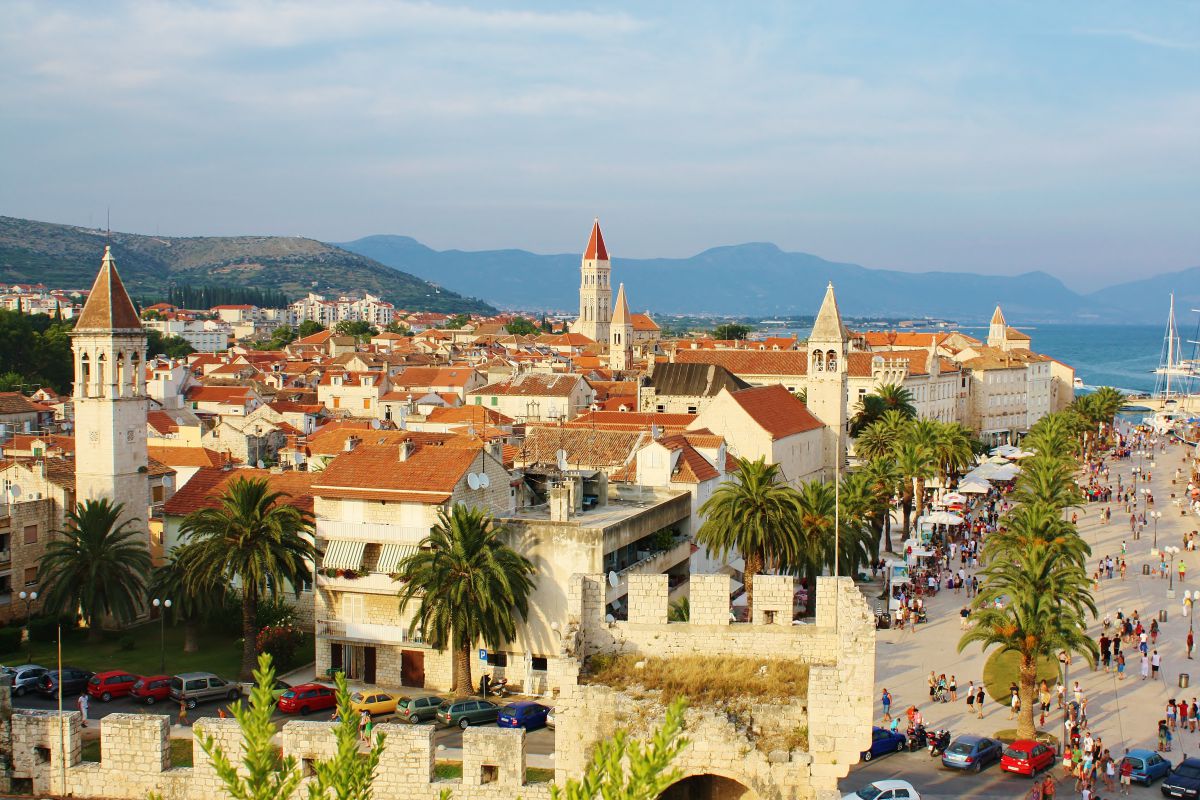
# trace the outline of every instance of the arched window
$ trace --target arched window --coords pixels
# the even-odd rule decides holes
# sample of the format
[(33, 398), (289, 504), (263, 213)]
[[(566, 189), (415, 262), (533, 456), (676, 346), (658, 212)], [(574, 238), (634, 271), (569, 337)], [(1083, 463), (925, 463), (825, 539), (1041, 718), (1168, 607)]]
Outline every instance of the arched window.
[(828, 350), (826, 357), (826, 371), (831, 372), (837, 372), (838, 369), (837, 354), (835, 350)]
[(811, 367), (811, 371), (816, 372), (820, 372), (824, 371), (824, 360), (822, 352), (819, 350), (812, 350)]
[(101, 397), (105, 395), (106, 375), (106, 369), (107, 367), (105, 354), (103, 352), (98, 355), (96, 362), (96, 376), (95, 374), (96, 395)]
[(90, 394), (89, 384), (91, 379), (91, 368), (90, 357), (85, 351), (81, 356), (79, 366), (79, 372), (77, 376), (77, 393), (82, 397), (88, 397)]

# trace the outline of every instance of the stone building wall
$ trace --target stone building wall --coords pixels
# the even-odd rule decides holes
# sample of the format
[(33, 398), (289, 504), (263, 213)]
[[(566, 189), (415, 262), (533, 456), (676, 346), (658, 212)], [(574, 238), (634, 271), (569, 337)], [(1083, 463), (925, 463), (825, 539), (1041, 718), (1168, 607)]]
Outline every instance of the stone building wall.
[[(664, 576), (630, 576), (630, 622), (607, 622), (604, 616), (604, 578), (600, 575), (575, 575), (570, 582), (567, 622), (558, 656), (548, 661), (547, 683), (557, 687), (555, 761), (557, 783), (582, 775), (593, 746), (622, 726), (643, 737), (660, 724), (665, 708), (654, 698), (579, 681), (588, 657), (600, 654), (635, 653), (668, 657), (696, 653), (761, 658), (765, 662), (802, 659), (810, 666), (808, 695), (776, 702), (735, 702), (737, 709), (697, 707), (687, 710), (687, 744), (675, 764), (685, 778), (725, 781), (722, 789), (709, 794), (758, 800), (826, 800), (838, 797), (836, 785), (869, 742), (873, 693), (875, 628), (869, 606), (850, 579), (818, 578), (816, 621), (794, 626), (790, 616), (794, 579), (775, 576), (756, 577), (756, 610), (753, 623), (730, 623), (727, 576), (693, 576), (691, 622), (667, 623)], [(167, 800), (210, 800), (224, 793), (199, 743), (194, 743), (194, 768), (170, 768), (169, 717), (140, 714), (106, 716), (102, 726), (102, 762), (83, 763), (79, 713), (24, 711), (11, 717), (11, 777), (32, 780), (34, 793), (131, 800), (159, 791)], [(435, 779), (433, 726), (384, 724), (376, 728), (389, 737), (374, 790), (378, 800), (434, 800), (447, 788), (456, 800), (549, 800), (548, 784), (524, 784), (526, 758), (524, 730), (469, 727), (463, 738), (463, 779)], [(282, 748), (305, 768), (333, 753), (332, 722), (292, 721), (282, 727)], [(198, 719), (195, 733), (212, 735), (235, 763), (240, 757), (240, 732), (234, 719)], [(787, 744), (787, 733), (808, 726), (808, 751)], [(9, 688), (0, 680), (0, 711), (5, 707)], [(0, 713), (0, 745), (4, 744), (4, 717)], [(307, 796), (303, 785), (295, 797)]]

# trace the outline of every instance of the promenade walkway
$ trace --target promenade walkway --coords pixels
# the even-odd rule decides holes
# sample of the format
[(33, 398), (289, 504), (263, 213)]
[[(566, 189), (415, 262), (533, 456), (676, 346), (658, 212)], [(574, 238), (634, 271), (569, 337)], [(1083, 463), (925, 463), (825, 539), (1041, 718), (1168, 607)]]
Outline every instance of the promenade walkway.
[[(1200, 590), (1200, 552), (1179, 554), (1187, 566), (1187, 580), (1182, 586), (1175, 574), (1175, 599), (1168, 599), (1168, 580), (1142, 574), (1142, 566), (1158, 562), (1151, 555), (1154, 525), (1152, 520), (1139, 540), (1132, 537), (1124, 504), (1112, 503), (1112, 521), (1103, 524), (1100, 513), (1106, 504), (1088, 503), (1079, 517), (1079, 532), (1091, 544), (1090, 574), (1104, 555), (1120, 556), (1122, 539), (1127, 543), (1127, 579), (1102, 580), (1095, 600), (1100, 615), (1138, 611), (1146, 626), (1164, 608), (1168, 615), (1157, 641), (1163, 664), (1159, 681), (1141, 680), (1136, 645), (1126, 645), (1126, 679), (1118, 682), (1116, 672), (1092, 671), (1081, 657), (1074, 657), (1067, 679), (1068, 695), (1071, 681), (1079, 680), (1088, 697), (1088, 725), (1116, 757), (1135, 747), (1155, 748), (1157, 721), (1165, 717), (1167, 700), (1200, 697), (1200, 646), (1193, 661), (1187, 661), (1185, 642), (1190, 623), (1180, 604), (1185, 589)], [(877, 653), (876, 697), (884, 686), (894, 694), (893, 712), (914, 704), (920, 708), (931, 728), (948, 727), (955, 733), (989, 734), (1015, 726), (1007, 708), (988, 699), (982, 720), (968, 714), (964, 698), (969, 681), (981, 682), (986, 656), (975, 643), (958, 654), (957, 644), (961, 634), (959, 610), (969, 602), (965, 595), (944, 590), (927, 602), (930, 622), (915, 631), (879, 630)], [(1149, 485), (1157, 502), (1151, 509), (1162, 512), (1157, 534), (1159, 547), (1182, 545), (1183, 533), (1200, 528), (1200, 520), (1171, 503), (1171, 492), (1183, 496), (1187, 479), (1172, 487), (1171, 478), (1183, 464), (1184, 446), (1170, 443), (1167, 448), (1141, 460), (1152, 476)], [(929, 702), (926, 680), (931, 670), (958, 677), (959, 702), (942, 704)], [(1183, 753), (1200, 755), (1200, 734), (1177, 733), (1171, 759), (1177, 762)], [(1112, 486), (1120, 473), (1124, 485), (1129, 486), (1132, 469), (1140, 460), (1138, 456), (1110, 463)], [(1045, 729), (1060, 736), (1062, 714), (1051, 712)], [(1189, 672), (1193, 683), (1188, 689), (1178, 689), (1179, 673)], [(1090, 626), (1090, 633), (1098, 638), (1101, 627), (1099, 618)], [(881, 707), (876, 699), (875, 720), (881, 720)]]

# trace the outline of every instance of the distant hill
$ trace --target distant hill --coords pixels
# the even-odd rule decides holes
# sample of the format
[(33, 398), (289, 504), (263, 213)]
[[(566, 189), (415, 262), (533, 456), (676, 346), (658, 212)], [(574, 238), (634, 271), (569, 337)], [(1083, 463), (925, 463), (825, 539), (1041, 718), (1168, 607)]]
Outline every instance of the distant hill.
[(1171, 293), (1175, 293), (1175, 308), (1181, 331), (1191, 326), (1196, 318), (1191, 311), (1200, 307), (1200, 266), (1187, 269), (1153, 276), (1102, 289), (1089, 295), (1094, 302), (1120, 309), (1121, 315), (1150, 322), (1166, 323)]
[(88, 288), (94, 279), (105, 244), (111, 243), (123, 279), (135, 297), (164, 297), (169, 284), (221, 284), (281, 290), (291, 297), (300, 297), (311, 290), (326, 293), (369, 291), (405, 309), (448, 312), (495, 311), (484, 302), (466, 297), (366, 257), (309, 238), (264, 236), (172, 238), (113, 232), (110, 237), (98, 230), (0, 216), (0, 282), (40, 282), (55, 288)]
[[(632, 307), (664, 313), (714, 313), (736, 315), (783, 315), (814, 314), (827, 281), (835, 282), (843, 313), (854, 316), (935, 316), (967, 321), (988, 320), (998, 302), (1010, 318), (1030, 322), (1111, 322), (1116, 305), (1108, 299), (1079, 295), (1045, 272), (1032, 272), (1008, 277), (952, 272), (903, 272), (828, 261), (812, 254), (785, 252), (766, 242), (711, 248), (687, 259), (625, 259), (614, 255), (612, 280), (625, 283)], [(540, 255), (521, 250), (467, 252), (458, 250), (436, 251), (409, 237), (377, 235), (338, 245), (459, 291), (481, 294), (501, 307), (570, 309), (577, 306), (580, 254)], [(1158, 320), (1162, 312), (1145, 316), (1145, 320)], [(1117, 321), (1144, 321), (1123, 317)]]

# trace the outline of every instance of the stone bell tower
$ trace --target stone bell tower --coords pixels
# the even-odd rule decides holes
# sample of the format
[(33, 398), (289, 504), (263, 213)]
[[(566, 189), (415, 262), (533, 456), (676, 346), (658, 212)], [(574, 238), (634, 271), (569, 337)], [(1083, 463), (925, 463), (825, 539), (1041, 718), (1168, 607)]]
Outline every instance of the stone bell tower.
[(827, 476), (832, 476), (838, 463), (844, 463), (848, 433), (848, 401), (847, 358), (849, 337), (842, 321), (835, 297), (833, 284), (829, 282), (824, 298), (808, 340), (809, 362), (808, 366), (807, 407), (826, 426), (823, 463)]
[(580, 333), (602, 344), (609, 343), (612, 301), (611, 278), (611, 264), (597, 219), (596, 219), (581, 263), (580, 316), (571, 327), (572, 332)]
[(136, 529), (146, 530), (149, 501), (146, 434), (148, 400), (145, 389), (144, 367), (147, 338), (134, 306), (118, 274), (110, 247), (106, 247), (100, 270), (73, 331), (74, 381), (73, 399), (76, 443), (76, 495), (78, 502), (106, 497), (124, 506), (121, 521), (137, 519)]

